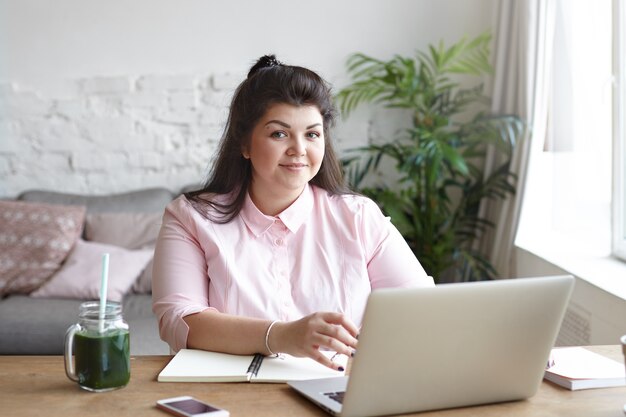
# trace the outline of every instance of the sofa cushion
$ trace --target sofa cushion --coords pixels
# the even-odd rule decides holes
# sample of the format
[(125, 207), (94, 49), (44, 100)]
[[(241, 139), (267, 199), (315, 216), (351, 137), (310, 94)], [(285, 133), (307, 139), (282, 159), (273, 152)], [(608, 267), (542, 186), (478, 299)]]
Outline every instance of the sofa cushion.
[(46, 202), (48, 203), (70, 205), (86, 205), (88, 213), (117, 212), (158, 212), (162, 213), (166, 205), (173, 199), (174, 195), (168, 190), (164, 188), (152, 188), (147, 189), (118, 194), (104, 195), (99, 196), (74, 194), (46, 191), (36, 190), (25, 191), (19, 195), (17, 199), (23, 201)]
[(110, 254), (107, 300), (120, 302), (152, 258), (153, 253), (152, 249), (129, 250), (116, 246), (94, 242), (89, 242), (79, 239), (61, 269), (52, 276), (50, 280), (31, 294), (32, 297), (43, 298), (55, 297), (88, 300), (99, 299), (99, 295), (101, 283), (102, 263), (102, 256), (105, 252)]
[[(67, 328), (78, 321), (79, 306), (84, 301), (69, 299), (38, 299), (22, 295), (12, 295), (0, 301), (0, 354), (45, 355), (62, 355), (64, 351), (64, 339)], [(130, 345), (131, 355), (158, 355), (169, 354), (169, 346), (160, 339), (157, 322), (151, 310), (151, 295), (129, 295), (124, 299), (122, 314), (130, 329)]]
[(10, 201), (0, 201), (0, 296), (13, 293), (28, 293), (42, 285), (60, 266), (70, 251), (81, 232), (85, 215), (85, 207)]
[(77, 322), (79, 306), (82, 301), (76, 300), (41, 300), (22, 295), (12, 295), (0, 301), (0, 348), (0, 354), (40, 354), (45, 355), (62, 354), (63, 350), (65, 332), (70, 325)]
[(84, 236), (86, 240), (114, 245), (133, 250), (148, 248), (154, 248), (161, 224), (163, 213), (163, 210), (152, 213), (88, 213), (86, 219)]

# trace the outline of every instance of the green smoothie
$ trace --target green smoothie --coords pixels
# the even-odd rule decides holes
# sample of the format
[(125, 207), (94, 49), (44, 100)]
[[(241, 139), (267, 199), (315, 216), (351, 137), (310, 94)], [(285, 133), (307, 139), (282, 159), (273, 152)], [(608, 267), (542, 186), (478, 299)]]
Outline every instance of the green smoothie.
[(115, 329), (103, 335), (76, 332), (74, 338), (75, 371), (78, 378), (79, 385), (89, 390), (102, 391), (124, 387), (130, 380), (130, 362), (129, 331), (122, 329)]

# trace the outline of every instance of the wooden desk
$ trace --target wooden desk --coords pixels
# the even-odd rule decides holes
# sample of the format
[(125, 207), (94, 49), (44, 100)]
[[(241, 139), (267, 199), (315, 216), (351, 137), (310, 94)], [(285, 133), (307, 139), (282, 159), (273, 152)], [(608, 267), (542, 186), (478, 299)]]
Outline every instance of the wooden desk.
[[(42, 416), (93, 417), (102, 416), (121, 417), (128, 416), (136, 417), (147, 416), (164, 417), (168, 415), (154, 407), (156, 400), (164, 398), (185, 395), (190, 395), (230, 411), (232, 417), (247, 416), (328, 416), (323, 411), (294, 392), (286, 384), (220, 383), (156, 383), (156, 376), (169, 360), (170, 356), (140, 356), (131, 358), (131, 380), (128, 386), (120, 390), (106, 393), (91, 393), (82, 390), (65, 376), (62, 356), (0, 356), (0, 417)], [(625, 417), (622, 408), (626, 400), (626, 387), (578, 391), (572, 392), (544, 380), (538, 393), (528, 400), (490, 405), (420, 413), (420, 417), (439, 416), (489, 417), (494, 416), (520, 417), (535, 416), (606, 416)], [(621, 346), (595, 346), (590, 349), (622, 362)]]

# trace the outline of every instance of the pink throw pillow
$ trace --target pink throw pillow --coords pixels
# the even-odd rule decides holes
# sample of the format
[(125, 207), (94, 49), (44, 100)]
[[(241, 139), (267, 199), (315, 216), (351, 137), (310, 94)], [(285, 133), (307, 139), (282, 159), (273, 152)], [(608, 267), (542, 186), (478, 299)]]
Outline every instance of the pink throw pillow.
[[(110, 244), (123, 247), (127, 249), (154, 249), (161, 225), (163, 212), (135, 213), (129, 212), (115, 213), (88, 213), (85, 222), (85, 240)], [(133, 293), (146, 294), (151, 293), (152, 269), (152, 262), (150, 262), (132, 286)]]
[(42, 285), (60, 266), (67, 256), (82, 231), (86, 208), (82, 206), (73, 206), (11, 201), (0, 201), (0, 296), (16, 293), (28, 293)]
[(102, 267), (102, 257), (103, 253), (109, 253), (109, 268), (107, 300), (121, 302), (123, 298), (150, 260), (154, 252), (150, 249), (133, 251), (116, 246), (86, 241), (79, 239), (67, 260), (56, 274), (44, 285), (29, 295), (39, 298), (49, 297), (72, 298), (87, 300), (97, 300), (100, 296), (100, 290)]
[[(150, 294), (152, 291), (152, 278), (153, 260), (152, 258), (144, 270), (139, 277), (135, 282), (132, 287), (132, 292), (138, 294)], [(154, 247), (152, 250), (154, 251)]]

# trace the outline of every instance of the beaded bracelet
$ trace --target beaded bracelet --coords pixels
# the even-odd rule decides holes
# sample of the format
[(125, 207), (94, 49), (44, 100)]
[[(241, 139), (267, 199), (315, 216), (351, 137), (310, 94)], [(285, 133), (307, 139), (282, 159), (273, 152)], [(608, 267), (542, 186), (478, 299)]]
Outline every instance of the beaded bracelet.
[(269, 344), (269, 338), (270, 332), (272, 328), (278, 321), (279, 320), (275, 320), (271, 322), (271, 323), (268, 327), (265, 336), (265, 345), (268, 352), (270, 352), (270, 355), (273, 356), (278, 356), (278, 353), (275, 353), (270, 349)]

